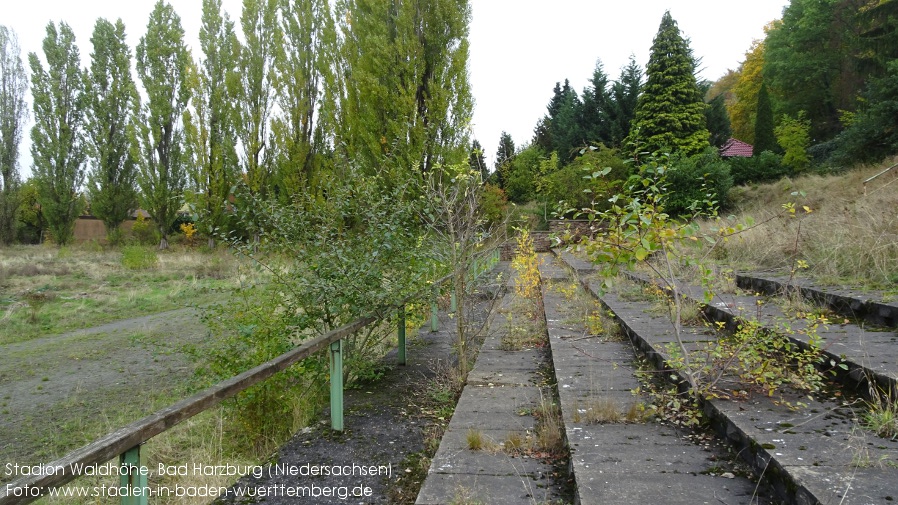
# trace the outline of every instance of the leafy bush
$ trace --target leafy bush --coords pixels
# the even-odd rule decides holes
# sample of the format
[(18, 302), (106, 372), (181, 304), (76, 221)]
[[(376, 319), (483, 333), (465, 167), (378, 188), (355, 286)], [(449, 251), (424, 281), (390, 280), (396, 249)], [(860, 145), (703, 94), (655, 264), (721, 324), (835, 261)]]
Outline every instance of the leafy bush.
[(138, 244), (147, 245), (158, 243), (157, 233), (150, 220), (146, 219), (142, 214), (139, 213), (131, 229), (132, 236)]
[(530, 146), (516, 155), (510, 164), (504, 166), (505, 171), (502, 175), (505, 190), (510, 201), (519, 204), (535, 200), (537, 188), (536, 184), (541, 162), (545, 160), (545, 155), (538, 147)]
[(782, 162), (782, 157), (770, 151), (764, 151), (760, 155), (751, 157), (734, 157), (729, 159), (728, 162), (734, 185), (744, 185), (750, 183), (758, 183), (778, 180), (785, 176), (790, 175), (790, 171)]
[(504, 218), (506, 214), (508, 205), (508, 199), (505, 192), (497, 186), (488, 183), (482, 188), (481, 203), (481, 207), (483, 216), (486, 221), (491, 224), (500, 223)]
[(808, 168), (810, 161), (807, 149), (810, 144), (810, 131), (811, 125), (804, 112), (800, 111), (795, 119), (788, 115), (784, 116), (775, 130), (777, 142), (784, 150), (782, 161), (783, 166), (791, 168), (795, 173), (800, 172)]
[(158, 261), (158, 257), (155, 250), (148, 247), (136, 245), (131, 245), (123, 247), (121, 262), (122, 266), (130, 270), (143, 270), (156, 267)]
[[(259, 265), (256, 273), (264, 282), (244, 283), (227, 304), (211, 309), (205, 318), (216, 334), (223, 336), (219, 347), (210, 353), (205, 374), (211, 382), (228, 378), (277, 356), (303, 342), (357, 319), (421, 289), (424, 278), (429, 278), (426, 242), (420, 232), (419, 200), (402, 197), (419, 191), (401, 186), (384, 189), (376, 177), (368, 177), (347, 167), (343, 177), (323, 181), (321, 194), (303, 193), (290, 204), (243, 195), (238, 200), (247, 204), (236, 209), (243, 229), (260, 230), (260, 242), (233, 239), (230, 246)], [(320, 357), (300, 363), (243, 393), (230, 404), (237, 424), (245, 429), (239, 436), (247, 436), (258, 448), (273, 440), (282, 440), (294, 428), (294, 400), (310, 389), (318, 389), (326, 375), (326, 358)], [(376, 371), (372, 364), (383, 356), (386, 339), (392, 335), (393, 324), (372, 325), (347, 338), (343, 344), (345, 378), (349, 382)]]
[(723, 208), (727, 206), (729, 191), (733, 184), (733, 180), (728, 163), (719, 157), (716, 149), (710, 148), (701, 154), (690, 157), (676, 156), (670, 160), (670, 167), (666, 177), (666, 195), (664, 201), (665, 211), (671, 215), (685, 216), (704, 212), (712, 209)]
[[(618, 150), (602, 147), (595, 149), (589, 149), (565, 167), (545, 177), (544, 183), (547, 200), (554, 203), (564, 202), (560, 205), (565, 209), (582, 209), (588, 207), (603, 211), (609, 207), (608, 199), (616, 193), (629, 174), (630, 167), (618, 154)], [(610, 167), (610, 172), (603, 177), (584, 177)]]

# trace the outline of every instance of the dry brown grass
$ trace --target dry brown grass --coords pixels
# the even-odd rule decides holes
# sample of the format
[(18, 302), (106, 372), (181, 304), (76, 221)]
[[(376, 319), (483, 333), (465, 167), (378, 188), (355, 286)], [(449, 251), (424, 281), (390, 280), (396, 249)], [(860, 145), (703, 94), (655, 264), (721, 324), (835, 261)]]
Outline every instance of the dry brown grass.
[[(864, 195), (863, 180), (894, 164), (896, 160), (891, 160), (880, 166), (862, 168), (839, 175), (809, 175), (767, 184), (734, 189), (735, 220), (742, 223), (749, 217), (761, 224), (731, 238), (714, 251), (704, 251), (710, 256), (743, 270), (775, 270), (788, 275), (796, 266), (799, 259), (808, 263), (804, 274), (824, 283), (856, 285), (884, 289), (894, 288), (898, 280), (898, 169), (869, 184)], [(787, 203), (794, 203), (798, 210), (795, 217), (789, 217), (782, 207)], [(705, 221), (702, 228), (709, 230), (718, 225)], [(807, 206), (812, 212), (806, 213), (802, 206)]]

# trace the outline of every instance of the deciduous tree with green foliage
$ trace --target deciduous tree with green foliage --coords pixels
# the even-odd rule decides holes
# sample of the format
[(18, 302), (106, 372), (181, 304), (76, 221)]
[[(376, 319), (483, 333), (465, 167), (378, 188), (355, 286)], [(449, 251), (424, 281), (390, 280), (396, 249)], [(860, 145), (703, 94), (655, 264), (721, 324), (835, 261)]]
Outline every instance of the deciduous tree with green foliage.
[(880, 161), (888, 156), (898, 152), (898, 61), (893, 61), (888, 66), (888, 75), (872, 80), (864, 94), (865, 99), (860, 110), (854, 115), (844, 131), (834, 140), (836, 147), (833, 159), (836, 164), (849, 165), (859, 162), (871, 163)]
[(18, 167), (19, 148), (28, 115), (25, 99), (25, 93), (27, 89), (27, 78), (21, 58), (21, 52), (15, 32), (5, 26), (0, 25), (0, 244), (10, 245), (15, 237), (16, 214), (20, 203), (18, 192), (20, 185), (20, 177)]
[(783, 12), (782, 21), (774, 25), (768, 32), (765, 43), (764, 66), (764, 78), (773, 97), (775, 114), (795, 114), (805, 110), (812, 125), (811, 136), (822, 141), (830, 139), (840, 130), (839, 110), (854, 110), (856, 97), (861, 88), (862, 82), (851, 54), (857, 49), (857, 17), (859, 2), (830, 0), (791, 0)]
[(190, 75), (194, 71), (189, 50), (184, 41), (184, 33), (180, 18), (171, 6), (159, 0), (151, 13), (146, 35), (141, 38), (137, 48), (137, 72), (143, 83), (148, 100), (144, 105), (133, 130), (135, 154), (140, 169), (138, 180), (142, 193), (143, 207), (151, 216), (160, 236), (160, 249), (167, 249), (169, 231), (183, 203), (183, 194), (187, 177), (183, 117), (191, 96)]
[(695, 79), (695, 62), (687, 40), (682, 36), (669, 11), (664, 14), (652, 46), (649, 63), (646, 70), (647, 80), (637, 104), (635, 117), (630, 137), (633, 142), (652, 151), (665, 148), (681, 151), (687, 154), (695, 154), (703, 151), (709, 144), (709, 133), (706, 126), (704, 113), (705, 105)]
[(139, 108), (139, 97), (131, 73), (131, 50), (127, 44), (124, 24), (120, 19), (114, 24), (104, 19), (97, 19), (92, 38), (93, 50), (90, 67), (86, 73), (85, 83), (87, 104), (85, 109), (87, 146), (91, 168), (87, 188), (92, 214), (104, 222), (109, 243), (118, 243), (122, 237), (118, 227), (129, 217), (129, 212), (137, 208), (136, 178), (137, 168), (132, 154), (128, 130), (133, 128), (132, 121)]
[(31, 131), (33, 167), (33, 175), (38, 184), (41, 209), (54, 241), (59, 245), (66, 245), (72, 238), (75, 221), (81, 213), (83, 207), (79, 192), (85, 177), (84, 115), (85, 103), (83, 76), (80, 66), (80, 58), (73, 30), (64, 21), (58, 28), (51, 22), (47, 26), (43, 49), (47, 65), (46, 71), (36, 53), (29, 53), (29, 61), (32, 72), (32, 92), (35, 124)]
[(274, 103), (273, 68), (276, 49), (275, 44), (279, 38), (277, 20), (277, 0), (245, 0), (241, 17), (242, 30), (245, 41), (240, 54), (239, 74), (240, 78), (238, 137), (243, 148), (241, 163), (247, 185), (253, 194), (264, 194), (270, 181), (271, 173), (271, 159), (269, 141), (270, 117)]
[(225, 231), (228, 215), (226, 207), (231, 190), (238, 180), (238, 168), (236, 127), (236, 68), (239, 55), (239, 43), (236, 36), (234, 26), (227, 13), (223, 13), (221, 0), (204, 0), (199, 40), (204, 57), (197, 66), (198, 71), (190, 75), (193, 99), (193, 110), (185, 124), (187, 152), (191, 161), (188, 166), (190, 185), (187, 200), (196, 216), (198, 230), (206, 236), (210, 247), (214, 246), (215, 235)]
[(314, 191), (319, 172), (325, 167), (332, 127), (329, 120), (333, 115), (333, 94), (334, 84), (333, 63), (337, 50), (336, 32), (328, 1), (323, 0), (280, 0), (281, 41), (277, 44), (274, 61), (276, 100), (279, 112), (272, 121), (273, 142), (276, 147), (276, 183), (287, 200), (300, 191)]

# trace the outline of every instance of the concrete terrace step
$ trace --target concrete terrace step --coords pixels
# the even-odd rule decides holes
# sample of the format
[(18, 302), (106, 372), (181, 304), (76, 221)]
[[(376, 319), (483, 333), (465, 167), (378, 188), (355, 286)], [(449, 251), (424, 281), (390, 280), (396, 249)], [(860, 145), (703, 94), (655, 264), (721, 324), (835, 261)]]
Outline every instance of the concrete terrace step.
[[(792, 397), (792, 402), (802, 400), (808, 406), (794, 411), (762, 395), (757, 395), (747, 400), (739, 401), (716, 399), (704, 401), (704, 411), (720, 434), (736, 447), (740, 454), (776, 491), (777, 497), (790, 503), (811, 504), (845, 504), (888, 503), (898, 500), (898, 441), (883, 439), (863, 430), (857, 421), (858, 413), (843, 402), (822, 398)], [(668, 318), (649, 315), (646, 311), (649, 304), (622, 300), (611, 293), (600, 297), (604, 305), (615, 313), (631, 340), (662, 368), (669, 368), (665, 343), (675, 339)], [(757, 311), (755, 300), (749, 297), (733, 297), (712, 302), (719, 310), (735, 315), (741, 311)], [(588, 279), (583, 285), (598, 298), (598, 281)], [(688, 339), (696, 342), (715, 337), (695, 332)]]
[(812, 302), (829, 308), (844, 316), (875, 325), (894, 328), (898, 326), (898, 301), (886, 301), (884, 293), (875, 291), (864, 291), (839, 287), (819, 286), (807, 279), (795, 278), (768, 273), (736, 274), (736, 284), (743, 289), (773, 295), (777, 295), (794, 288), (805, 298)]
[[(511, 309), (512, 294), (503, 297), (499, 310), (490, 323), (489, 330), (458, 404), (431, 464), (428, 474), (416, 501), (417, 505), (461, 503), (507, 504), (512, 505), (527, 503), (554, 503), (559, 496), (551, 484), (552, 465), (538, 459), (514, 454), (501, 446), (513, 434), (522, 437), (533, 436), (537, 421), (533, 414), (547, 395), (538, 385), (543, 378), (537, 373), (547, 357), (536, 350), (502, 351), (501, 341), (516, 317)], [(484, 448), (480, 450), (469, 449), (468, 431), (476, 432), (483, 442)], [(509, 322), (504, 314), (513, 314)]]
[(571, 462), (576, 485), (576, 499), (582, 504), (656, 503), (660, 504), (755, 503), (756, 484), (743, 477), (725, 478), (718, 467), (725, 456), (718, 451), (701, 447), (685, 437), (692, 432), (657, 423), (590, 423), (590, 409), (606, 408), (610, 401), (622, 412), (626, 412), (630, 405), (647, 399), (635, 396), (633, 391), (641, 385), (636, 377), (633, 348), (628, 342), (588, 334), (583, 319), (584, 314), (575, 312), (567, 298), (554, 285), (572, 283), (567, 270), (546, 257), (541, 268), (545, 313), (562, 414), (571, 454)]
[[(819, 327), (816, 331), (822, 342), (820, 346), (828, 361), (848, 366), (847, 373), (840, 373), (839, 378), (859, 394), (866, 395), (868, 391), (867, 381), (871, 377), (883, 391), (898, 392), (898, 331), (877, 331), (849, 322), (832, 321), (829, 325)], [(780, 331), (779, 325), (786, 323), (792, 331), (786, 336), (801, 347), (808, 347), (809, 337), (804, 331), (808, 326), (808, 321), (785, 313), (780, 307), (761, 296), (741, 295), (716, 295), (704, 309), (706, 314), (713, 319), (724, 322), (733, 327), (746, 320), (756, 320), (771, 331)], [(681, 283), (678, 288), (683, 296), (701, 304), (703, 299), (703, 291), (701, 287)], [(636, 281), (647, 283), (652, 282), (644, 276), (629, 274)]]

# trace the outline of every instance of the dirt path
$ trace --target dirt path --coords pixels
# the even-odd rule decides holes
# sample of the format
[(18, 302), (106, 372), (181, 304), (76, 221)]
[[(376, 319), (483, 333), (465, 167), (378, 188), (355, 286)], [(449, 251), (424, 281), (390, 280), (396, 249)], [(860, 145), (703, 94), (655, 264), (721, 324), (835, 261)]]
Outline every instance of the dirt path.
[[(117, 427), (145, 415), (170, 402), (172, 396), (184, 393), (194, 385), (194, 369), (187, 351), (209, 333), (194, 309), (180, 309), (152, 315), (117, 321), (90, 328), (13, 344), (0, 345), (0, 468), (7, 463), (32, 464), (45, 463)], [(0, 472), (0, 481), (7, 480)]]

